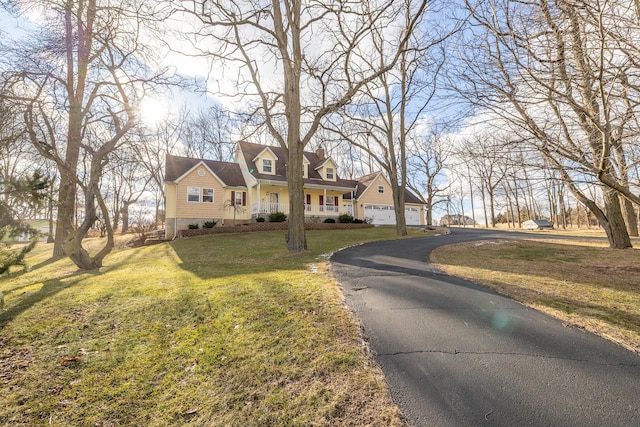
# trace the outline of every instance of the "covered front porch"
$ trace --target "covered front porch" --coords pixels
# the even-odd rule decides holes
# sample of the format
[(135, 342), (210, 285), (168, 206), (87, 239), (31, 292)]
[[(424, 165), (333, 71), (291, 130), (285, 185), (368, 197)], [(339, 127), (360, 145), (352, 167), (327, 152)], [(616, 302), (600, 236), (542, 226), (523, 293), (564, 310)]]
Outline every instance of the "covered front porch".
[[(320, 217), (337, 217), (343, 214), (353, 215), (354, 210), (352, 204), (336, 206), (334, 201), (333, 204), (304, 204), (305, 213), (305, 217), (311, 217), (315, 216)], [(281, 212), (288, 214), (289, 210), (289, 203), (260, 201), (262, 202), (252, 204), (251, 211), (253, 217), (268, 215), (272, 213)]]
[[(353, 205), (352, 200), (343, 200), (343, 194), (353, 191), (351, 188), (320, 188), (312, 186), (305, 186), (304, 191), (304, 210), (306, 218), (336, 218), (343, 214), (354, 215), (355, 210)], [(251, 190), (252, 194), (251, 214), (252, 218), (261, 217), (265, 217), (272, 213), (281, 212), (289, 215), (289, 196), (288, 189), (283, 185), (267, 185), (260, 183)]]

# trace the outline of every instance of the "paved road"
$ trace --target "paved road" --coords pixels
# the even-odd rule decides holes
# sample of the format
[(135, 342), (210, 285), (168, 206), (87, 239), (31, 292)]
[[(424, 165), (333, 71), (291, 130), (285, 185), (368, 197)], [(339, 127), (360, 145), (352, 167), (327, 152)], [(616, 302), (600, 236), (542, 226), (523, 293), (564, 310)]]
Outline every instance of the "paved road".
[(456, 229), (450, 235), (367, 244), (343, 250), (332, 256), (332, 268), (343, 286), (348, 303), (355, 311), (361, 322), (377, 361), (386, 375), (394, 399), (413, 426), (640, 426), (640, 357), (609, 342), (578, 329), (566, 327), (560, 322), (472, 283), (439, 273), (427, 263), (429, 252), (439, 245), (466, 241), (511, 236), (502, 232)]

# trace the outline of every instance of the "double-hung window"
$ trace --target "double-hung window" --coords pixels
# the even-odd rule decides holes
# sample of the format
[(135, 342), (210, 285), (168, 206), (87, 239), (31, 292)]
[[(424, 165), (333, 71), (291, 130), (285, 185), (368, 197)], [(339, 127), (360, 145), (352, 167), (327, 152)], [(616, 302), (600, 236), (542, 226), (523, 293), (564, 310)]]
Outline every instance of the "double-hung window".
[(263, 173), (272, 173), (272, 160), (270, 159), (263, 159), (262, 162), (262, 167)]
[(202, 191), (202, 202), (205, 203), (213, 203), (214, 201), (214, 189), (212, 188), (203, 188)]
[(332, 168), (326, 168), (326, 179), (329, 180), (333, 180), (334, 178), (334, 169)]
[(190, 202), (200, 202), (200, 191), (201, 191), (200, 187), (188, 187), (187, 190), (187, 201)]
[(378, 188), (378, 193), (383, 194), (384, 192), (384, 187), (383, 185), (379, 185)]
[(214, 199), (214, 188), (209, 188), (193, 187), (189, 186), (191, 187), (187, 187), (187, 202), (200, 203), (198, 202), (207, 203), (213, 203)]

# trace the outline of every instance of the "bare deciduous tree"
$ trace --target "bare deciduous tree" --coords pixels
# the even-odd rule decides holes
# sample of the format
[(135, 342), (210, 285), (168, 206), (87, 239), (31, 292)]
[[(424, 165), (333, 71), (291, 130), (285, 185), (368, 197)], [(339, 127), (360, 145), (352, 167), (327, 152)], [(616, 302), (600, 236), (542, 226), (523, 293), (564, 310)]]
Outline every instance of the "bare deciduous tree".
[(426, 225), (433, 225), (433, 210), (438, 205), (446, 202), (450, 183), (446, 182), (443, 175), (449, 156), (449, 144), (438, 130), (424, 139), (412, 140), (407, 149), (408, 155), (408, 175), (407, 186), (422, 199), (426, 206)]
[[(466, 94), (479, 106), (499, 115), (525, 143), (535, 147), (558, 173), (574, 196), (592, 211), (606, 232), (611, 248), (627, 248), (631, 245), (622, 210), (621, 197), (640, 205), (640, 197), (632, 191), (628, 181), (629, 169), (625, 159), (625, 150), (637, 138), (638, 87), (629, 83), (638, 71), (638, 49), (633, 47), (639, 35), (637, 25), (629, 26), (627, 6), (615, 1), (600, 0), (596, 2), (559, 0), (529, 2), (491, 1), (466, 1), (475, 25), (467, 35), (460, 76), (466, 84)], [(581, 191), (579, 183), (588, 178), (598, 181), (602, 187), (604, 210), (590, 196)]]
[[(362, 87), (393, 68), (400, 56), (401, 51), (372, 68), (368, 66), (372, 36), (394, 21), (399, 9), (396, 1), (364, 2), (336, 2), (280, 0), (256, 0), (249, 2), (230, 2), (185, 0), (177, 2), (184, 12), (196, 18), (202, 24), (191, 36), (192, 45), (201, 47), (203, 55), (216, 60), (216, 65), (235, 67), (240, 70), (234, 79), (235, 87), (233, 95), (243, 95), (254, 118), (261, 117), (260, 122), (287, 154), (289, 205), (287, 246), (289, 251), (298, 252), (307, 248), (304, 224), (304, 198), (302, 173), (304, 148), (311, 142), (325, 117), (349, 103)], [(426, 7), (428, 0), (421, 0), (404, 32), (393, 42), (400, 46), (405, 45)]]
[[(14, 68), (5, 72), (13, 93), (11, 97), (17, 111), (22, 111), (30, 140), (42, 156), (55, 161), (60, 174), (56, 239), (53, 256), (68, 255), (80, 269), (92, 269), (100, 267), (104, 258), (113, 248), (113, 235), (108, 208), (100, 191), (100, 183), (109, 155), (125, 143), (124, 137), (136, 124), (136, 106), (145, 93), (164, 72), (151, 71), (146, 62), (154, 56), (141, 43), (141, 24), (145, 16), (153, 15), (152, 5), (134, 0), (123, 2), (116, 6), (101, 0), (46, 0), (31, 2), (16, 0), (17, 9), (22, 11), (37, 7), (46, 23), (33, 26), (35, 34), (30, 35), (31, 44), (24, 40), (20, 48), (11, 52)], [(107, 241), (96, 254), (90, 254), (81, 243), (100, 214), (104, 220), (107, 228)], [(73, 223), (79, 187), (82, 191), (84, 206), (78, 227)]]
[[(407, 149), (412, 140), (419, 140), (423, 138), (427, 110), (437, 91), (437, 78), (446, 58), (442, 44), (454, 30), (444, 28), (435, 30), (439, 26), (432, 22), (428, 26), (425, 21), (419, 21), (418, 30), (403, 44), (395, 46), (396, 51), (389, 51), (390, 39), (397, 37), (393, 30), (385, 28), (374, 32), (372, 38), (374, 50), (367, 62), (372, 69), (387, 62), (386, 57), (390, 55), (399, 55), (399, 60), (393, 68), (362, 87), (353, 105), (348, 105), (341, 111), (342, 119), (334, 129), (340, 136), (371, 156), (384, 171), (390, 181), (396, 221), (396, 231), (398, 235), (407, 235), (404, 202), (405, 193), (408, 183)], [(418, 3), (409, 0), (401, 2), (402, 13), (396, 24), (402, 34), (412, 27)], [(433, 9), (433, 3), (428, 13), (438, 14), (443, 12)]]

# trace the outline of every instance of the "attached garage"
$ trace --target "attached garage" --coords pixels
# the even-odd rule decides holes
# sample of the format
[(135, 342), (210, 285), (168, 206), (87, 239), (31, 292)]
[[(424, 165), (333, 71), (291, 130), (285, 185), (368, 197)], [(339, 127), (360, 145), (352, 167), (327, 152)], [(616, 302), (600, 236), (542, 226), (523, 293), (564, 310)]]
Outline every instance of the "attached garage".
[(420, 209), (416, 207), (406, 207), (405, 212), (405, 216), (406, 224), (409, 225), (421, 225), (420, 218)]
[(375, 225), (391, 225), (395, 224), (395, 214), (393, 206), (383, 205), (364, 205), (364, 214), (365, 218)]
[[(395, 225), (396, 221), (394, 209), (393, 205), (382, 205), (364, 204), (364, 216), (375, 225)], [(420, 209), (415, 207), (407, 207), (405, 210), (405, 219), (407, 225), (420, 225)]]
[[(393, 191), (388, 179), (380, 172), (376, 172), (359, 178), (356, 182), (356, 191), (351, 194), (342, 195), (345, 202), (352, 202), (354, 209), (354, 217), (361, 219), (366, 219), (375, 225), (395, 225), (396, 221), (392, 195)], [(424, 202), (408, 190), (405, 190), (404, 199), (406, 225), (419, 226), (424, 224)]]

